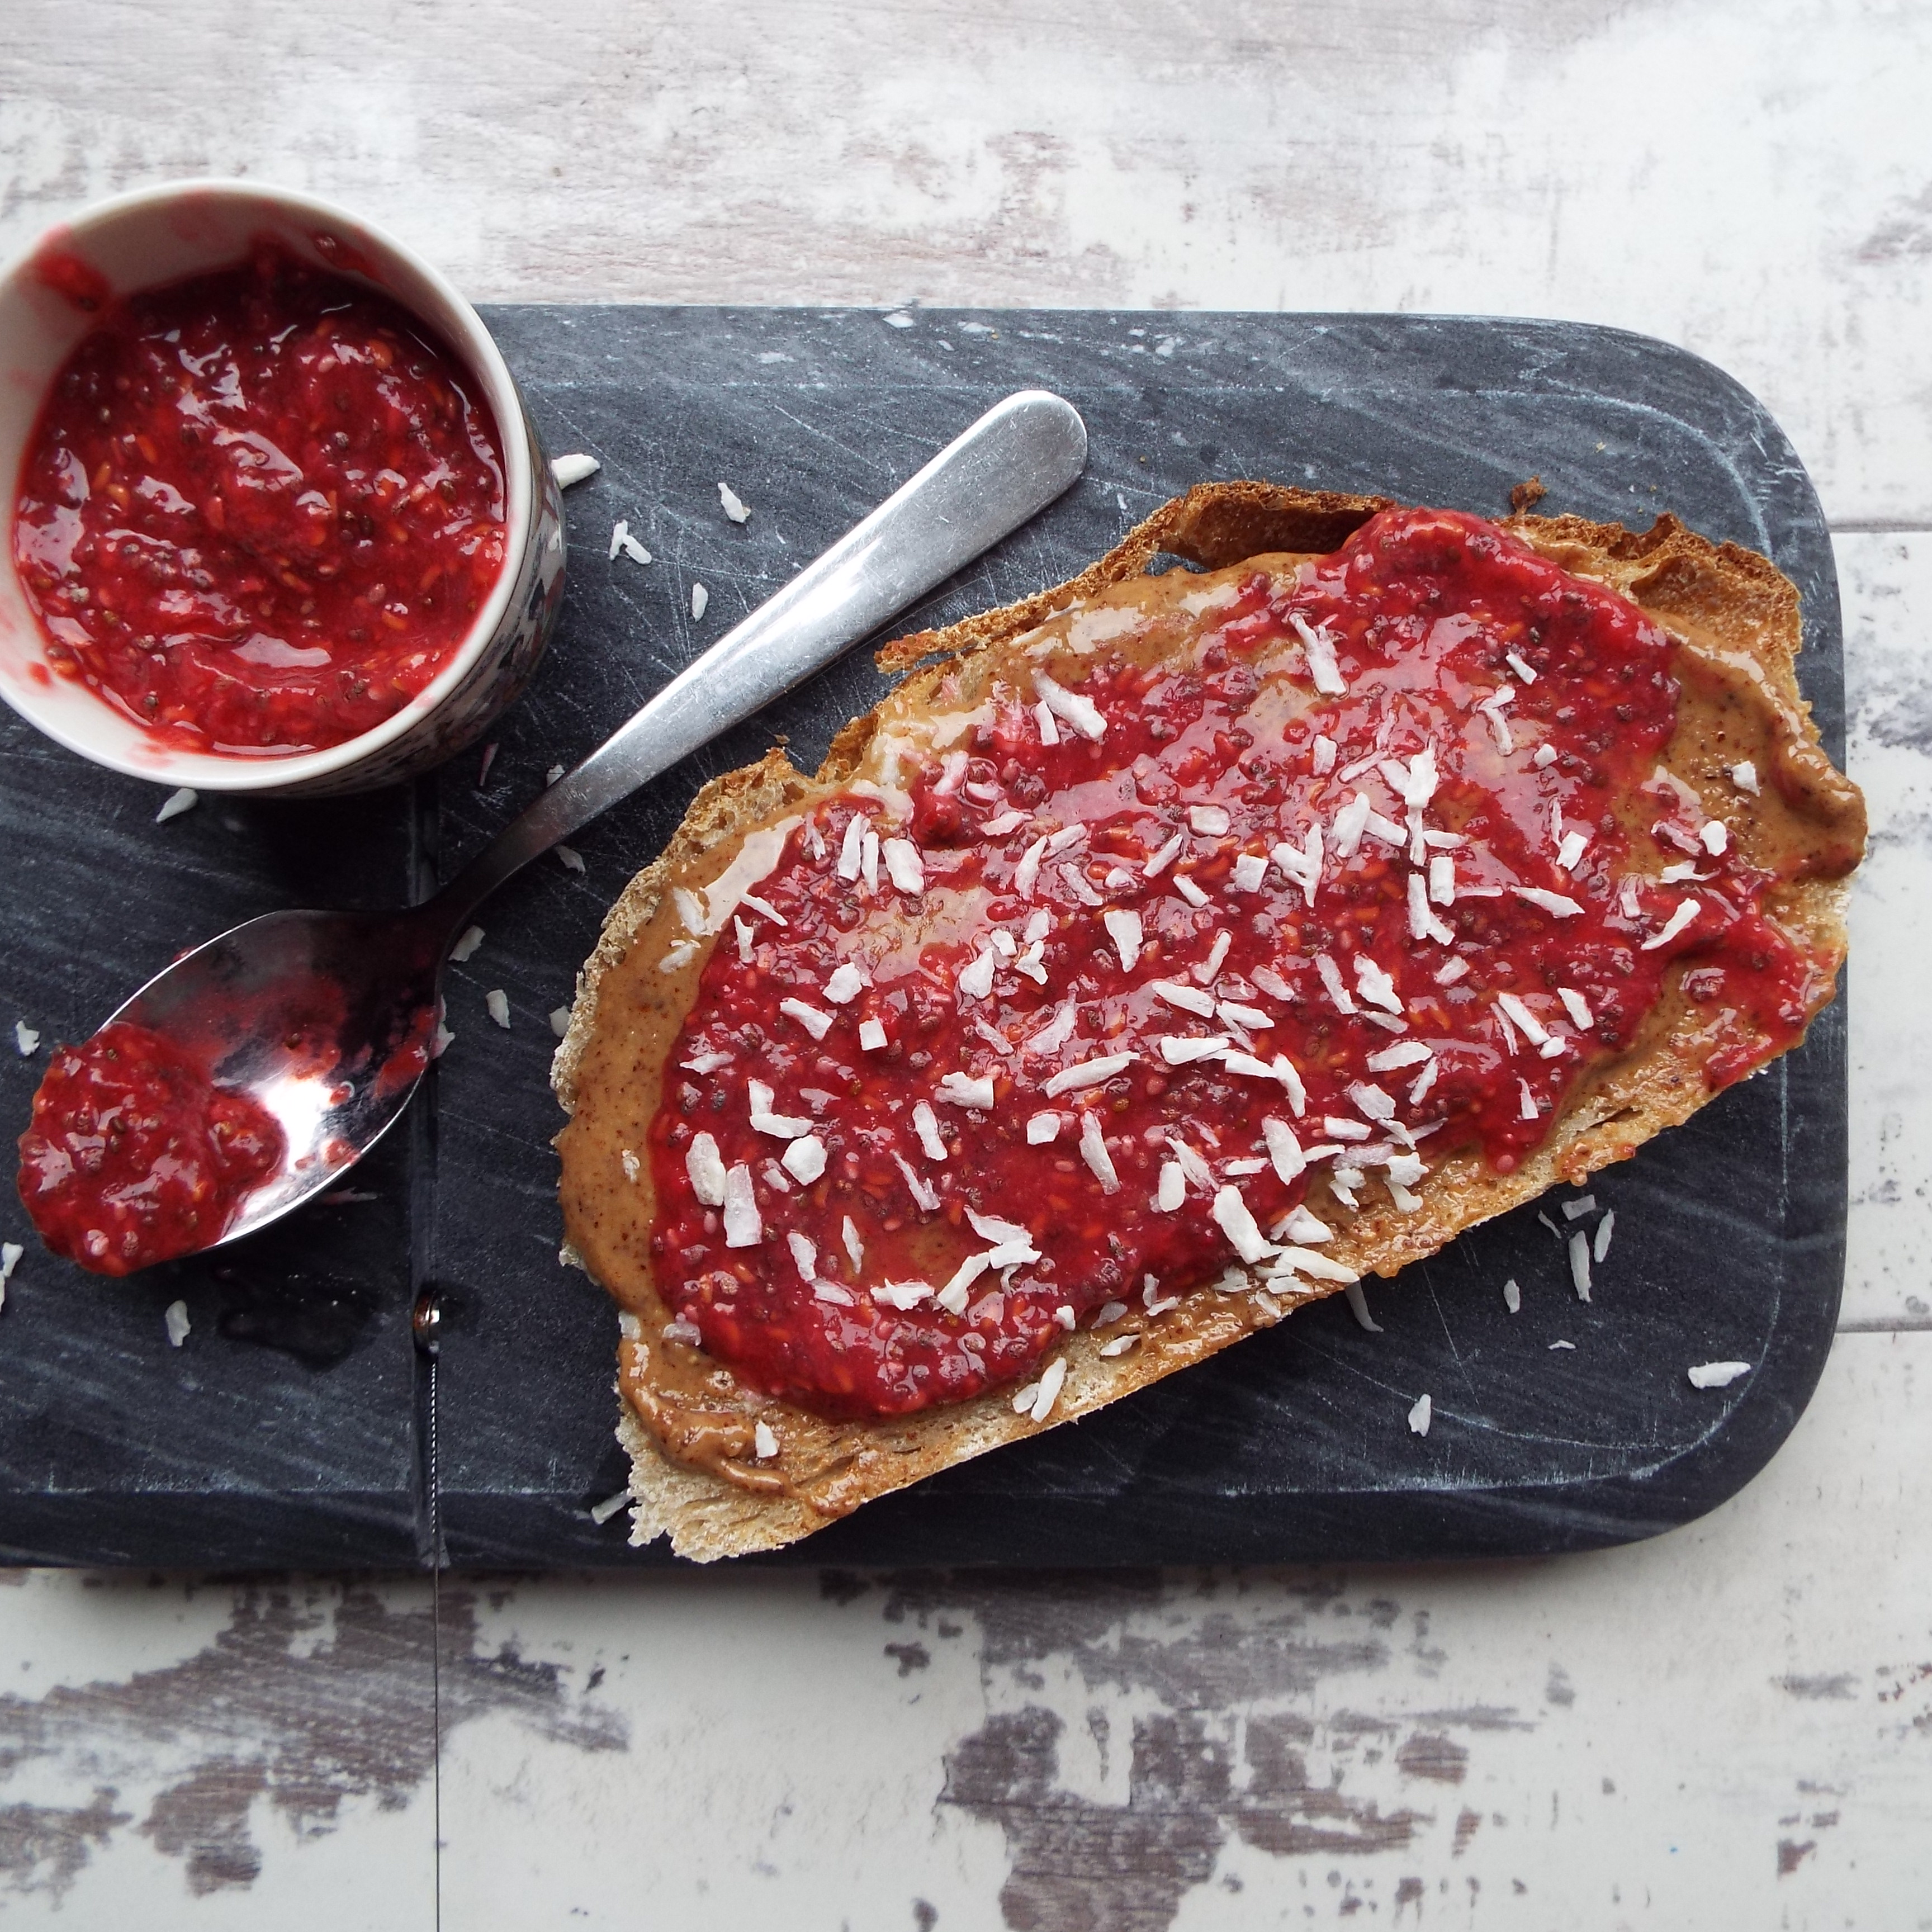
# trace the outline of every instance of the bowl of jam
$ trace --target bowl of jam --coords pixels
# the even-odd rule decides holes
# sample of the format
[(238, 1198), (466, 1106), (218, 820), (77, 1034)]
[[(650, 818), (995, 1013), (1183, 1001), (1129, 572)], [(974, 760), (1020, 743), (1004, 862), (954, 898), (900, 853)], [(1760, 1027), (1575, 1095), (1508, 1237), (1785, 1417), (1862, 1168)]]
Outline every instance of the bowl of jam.
[(364, 790), (413, 776), (475, 741), (524, 687), (542, 654), (561, 602), (564, 555), (560, 496), (511, 372), (473, 310), (431, 266), (362, 220), (315, 197), (248, 183), (212, 181), (153, 187), (105, 202), (50, 232), (0, 274), (0, 473), (8, 479), (6, 565), (0, 569), (0, 698), (64, 746), (111, 768), (172, 786), (290, 795)]

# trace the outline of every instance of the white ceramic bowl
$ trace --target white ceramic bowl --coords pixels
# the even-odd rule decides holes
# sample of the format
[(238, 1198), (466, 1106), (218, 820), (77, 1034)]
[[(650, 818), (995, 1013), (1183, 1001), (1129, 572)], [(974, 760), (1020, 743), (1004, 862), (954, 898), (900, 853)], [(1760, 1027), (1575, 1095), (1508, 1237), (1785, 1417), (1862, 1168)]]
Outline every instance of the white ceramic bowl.
[[(0, 697), (50, 737), (95, 763), (164, 785), (280, 795), (356, 792), (398, 782), (436, 764), (477, 739), (523, 688), (542, 652), (562, 599), (564, 551), (560, 496), (508, 366), (473, 310), (434, 268), (382, 231), (334, 205), (304, 194), (244, 182), (211, 180), (163, 184), (101, 202), (49, 232), (0, 273), (0, 481), (4, 481), (4, 562), (0, 563)], [(68, 356), (94, 325), (94, 314), (49, 284), (45, 264), (73, 257), (98, 272), (116, 297), (241, 262), (265, 235), (301, 259), (372, 285), (431, 326), (487, 398), (502, 446), (508, 502), (503, 573), (450, 662), (423, 692), (380, 725), (334, 747), (280, 758), (231, 756), (176, 750), (158, 741), (76, 681), (48, 673), (43, 634), (14, 570), (12, 526), (22, 463), (44, 397)]]

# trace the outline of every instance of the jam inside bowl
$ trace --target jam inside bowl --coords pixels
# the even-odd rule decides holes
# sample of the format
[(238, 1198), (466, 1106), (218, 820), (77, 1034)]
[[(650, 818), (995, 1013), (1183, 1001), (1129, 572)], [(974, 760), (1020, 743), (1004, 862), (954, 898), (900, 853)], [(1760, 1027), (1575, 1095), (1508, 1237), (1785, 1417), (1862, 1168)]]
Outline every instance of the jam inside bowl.
[(559, 495), (512, 378), (472, 310), (427, 264), (346, 212), (309, 197), (246, 184), (208, 182), (152, 188), (104, 204), (43, 238), (0, 278), (0, 473), (8, 479), (6, 561), (0, 572), (0, 694), (48, 735), (96, 762), (164, 784), (290, 794), (364, 790), (410, 776), (461, 749), (512, 700), (536, 666), (560, 602), (563, 556)]

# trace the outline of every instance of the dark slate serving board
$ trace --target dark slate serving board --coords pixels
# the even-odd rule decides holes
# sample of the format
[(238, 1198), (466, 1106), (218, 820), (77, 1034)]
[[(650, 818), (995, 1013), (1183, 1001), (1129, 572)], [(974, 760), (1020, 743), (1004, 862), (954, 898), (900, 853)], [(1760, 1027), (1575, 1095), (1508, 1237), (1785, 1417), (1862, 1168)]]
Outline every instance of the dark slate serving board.
[[(1545, 508), (1646, 524), (1657, 510), (1769, 554), (1804, 593), (1804, 686), (1834, 755), (1842, 755), (1841, 640), (1830, 545), (1816, 498), (1790, 444), (1754, 399), (1710, 364), (1656, 341), (1577, 325), (1430, 318), (520, 307), (487, 311), (551, 450), (592, 450), (604, 471), (569, 494), (569, 584), (561, 630), (480, 786), (474, 754), (413, 790), (351, 802), (202, 806), (158, 828), (154, 790), (94, 770), (0, 717), (0, 812), (10, 914), (0, 953), (0, 1028), (22, 1014), (49, 1039), (82, 1035), (179, 946), (280, 903), (394, 903), (471, 851), (530, 796), (1003, 392), (1037, 383), (1075, 401), (1092, 437), (1088, 476), (1045, 514), (903, 623), (940, 622), (1070, 576), (1162, 499), (1206, 478), (1262, 476), (1502, 513), (1514, 483), (1540, 472)], [(861, 652), (614, 811), (578, 839), (584, 873), (542, 860), (486, 909), (484, 946), (449, 978), (453, 1046), (406, 1125), (354, 1178), (351, 1194), (220, 1256), (116, 1285), (45, 1258), (10, 1197), (0, 1204), (0, 1234), (29, 1243), (0, 1318), (0, 1561), (331, 1565), (427, 1561), (436, 1538), (456, 1564), (652, 1564), (588, 1508), (622, 1486), (610, 1385), (616, 1322), (601, 1292), (558, 1262), (548, 1022), (622, 884), (662, 845), (698, 783), (787, 735), (802, 764), (884, 687)], [(1369, 1292), (1382, 1334), (1364, 1333), (1336, 1300), (1107, 1411), (872, 1505), (790, 1553), (814, 1564), (1106, 1563), (1530, 1553), (1628, 1540), (1694, 1518), (1740, 1487), (1789, 1432), (1822, 1368), (1841, 1289), (1846, 1166), (1843, 1006), (1793, 1054), (1592, 1185), (1618, 1226), (1590, 1305), (1575, 1298), (1562, 1244), (1525, 1209)], [(434, 1412), (407, 1318), (425, 1288), (444, 1309)], [(46, 1050), (0, 1063), (0, 1108), (21, 1122)], [(1717, 1358), (1756, 1365), (1730, 1390), (1693, 1390), (1685, 1368)], [(648, 568), (605, 554), (619, 516), (654, 554)], [(161, 1311), (182, 1298), (194, 1327), (183, 1349), (166, 1346)], [(718, 511), (721, 478), (753, 506), (742, 529)], [(484, 1017), (486, 990), (510, 996), (508, 1034)], [(1424, 1391), (1436, 1415), (1425, 1439), (1405, 1419)], [(705, 620), (690, 618), (692, 582), (711, 592)], [(1524, 1298), (1512, 1318), (1498, 1291), (1513, 1275)]]

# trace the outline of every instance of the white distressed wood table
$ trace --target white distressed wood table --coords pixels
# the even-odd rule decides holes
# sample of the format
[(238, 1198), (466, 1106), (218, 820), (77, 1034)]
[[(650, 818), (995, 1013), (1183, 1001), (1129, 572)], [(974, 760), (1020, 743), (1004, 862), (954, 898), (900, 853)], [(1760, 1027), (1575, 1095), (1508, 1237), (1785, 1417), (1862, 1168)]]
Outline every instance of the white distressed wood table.
[(1620, 324), (1690, 346), (1754, 388), (1794, 436), (1832, 518), (1845, 596), (1854, 770), (1875, 826), (1854, 914), (1851, 1255), (1842, 1330), (1816, 1402), (1764, 1475), (1710, 1518), (1647, 1545), (1568, 1560), (1447, 1568), (1014, 1579), (721, 1575), (461, 1582), (444, 1591), (439, 1636), (426, 1585), (14, 1574), (0, 1594), (0, 1916), (8, 1923), (284, 1928), (631, 1927), (1231, 1928), (1348, 1921), (1399, 1925), (1932, 1927), (1932, 396), (1924, 321), (1932, 287), (1932, 12), (1840, 0), (1367, 0), (1360, 6), (1100, 0), (956, 9), (792, 0), (536, 9), (508, 0), (203, 6), (11, 0), (0, 51), (0, 244), (9, 249), (88, 196), (170, 173), (244, 172), (335, 195), (401, 231), (478, 298), (1386, 308), (1543, 314)]

